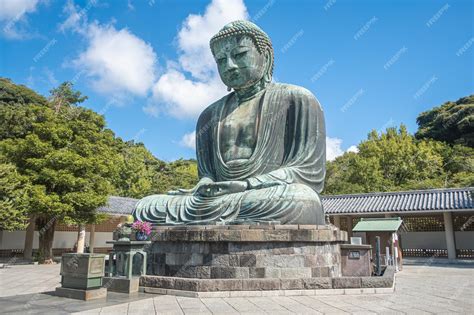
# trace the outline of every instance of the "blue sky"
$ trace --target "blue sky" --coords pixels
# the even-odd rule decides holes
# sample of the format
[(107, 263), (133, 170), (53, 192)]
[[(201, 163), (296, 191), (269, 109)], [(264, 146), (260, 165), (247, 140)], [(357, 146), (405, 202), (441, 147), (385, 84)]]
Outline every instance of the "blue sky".
[(54, 1), (28, 0), (0, 0), (0, 76), (11, 78), (14, 82), (24, 84), (45, 95), (62, 81), (73, 81), (76, 88), (90, 97), (83, 105), (105, 115), (109, 128), (124, 139), (142, 142), (160, 159), (169, 160), (194, 157), (193, 132), (199, 112), (214, 100), (227, 93), (219, 80), (208, 47), (208, 39), (228, 21), (244, 18), (252, 20), (271, 36), (275, 51), (275, 81), (302, 85), (312, 91), (322, 104), (326, 117), (328, 141), (328, 158), (333, 158), (365, 139), (371, 129), (382, 130), (389, 126), (405, 123), (411, 132), (416, 131), (416, 118), (419, 113), (441, 103), (472, 94), (474, 89), (474, 29), (474, 1), (407, 1), (351, 1), (335, 0), (313, 1), (268, 0), (258, 1), (222, 0), (204, 1), (138, 0)]

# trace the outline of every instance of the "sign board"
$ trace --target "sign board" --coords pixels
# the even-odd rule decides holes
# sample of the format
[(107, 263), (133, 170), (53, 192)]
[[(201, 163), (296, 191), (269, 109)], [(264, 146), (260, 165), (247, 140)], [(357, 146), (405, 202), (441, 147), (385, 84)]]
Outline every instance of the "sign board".
[(349, 251), (349, 255), (348, 258), (351, 259), (360, 259), (360, 251)]

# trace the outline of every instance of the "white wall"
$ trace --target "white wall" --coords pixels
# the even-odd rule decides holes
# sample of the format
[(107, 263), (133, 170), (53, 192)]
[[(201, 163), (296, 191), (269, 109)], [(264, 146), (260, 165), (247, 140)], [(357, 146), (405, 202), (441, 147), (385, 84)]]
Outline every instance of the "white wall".
[[(0, 249), (23, 249), (25, 240), (26, 231), (15, 231), (11, 232), (3, 231), (0, 245)], [(77, 239), (77, 232), (56, 231), (54, 237), (53, 248), (73, 248)], [(112, 232), (95, 232), (95, 247), (112, 247), (111, 244), (106, 244), (106, 241), (112, 240)], [(37, 249), (39, 246), (39, 235), (38, 231), (35, 231), (34, 239), (33, 244), (33, 249)], [(90, 237), (90, 233), (88, 231), (86, 234), (86, 244), (89, 244)]]

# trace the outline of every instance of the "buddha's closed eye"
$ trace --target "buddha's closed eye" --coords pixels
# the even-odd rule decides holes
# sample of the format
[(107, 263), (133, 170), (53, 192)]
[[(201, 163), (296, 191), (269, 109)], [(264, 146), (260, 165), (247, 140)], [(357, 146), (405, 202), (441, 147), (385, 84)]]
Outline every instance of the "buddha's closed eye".
[(239, 52), (235, 54), (234, 55), (235, 58), (240, 58), (246, 55), (247, 53), (247, 51), (241, 51), (243, 52)]

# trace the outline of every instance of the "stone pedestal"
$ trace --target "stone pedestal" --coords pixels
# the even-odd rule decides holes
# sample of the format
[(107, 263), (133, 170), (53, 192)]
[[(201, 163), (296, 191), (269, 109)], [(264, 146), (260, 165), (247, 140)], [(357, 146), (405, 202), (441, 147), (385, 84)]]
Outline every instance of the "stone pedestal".
[(332, 286), (330, 277), (341, 277), (341, 258), (339, 245), (347, 240), (347, 233), (329, 225), (319, 226), (313, 225), (231, 225), (225, 226), (158, 227), (152, 235), (153, 243), (151, 250), (149, 276), (141, 277), (141, 286), (193, 291), (260, 290), (322, 288)]
[(107, 293), (107, 289), (101, 287), (104, 274), (105, 264), (105, 255), (99, 254), (79, 254), (70, 253), (62, 255), (61, 264), (61, 281), (62, 287), (56, 288), (56, 295), (59, 296), (85, 300), (95, 299), (105, 297)]
[(138, 292), (139, 286), (139, 277), (142, 275), (146, 275), (147, 257), (147, 252), (145, 251), (145, 247), (151, 244), (151, 241), (141, 241), (120, 240), (116, 241), (110, 241), (106, 243), (113, 244), (113, 249), (109, 256), (109, 264), (108, 277), (104, 278), (104, 287), (107, 287), (109, 291), (125, 293), (131, 293)]
[(348, 276), (352, 277), (361, 276), (371, 276), (372, 272), (372, 264), (371, 259), (372, 245), (364, 245), (344, 244), (340, 245), (341, 249), (341, 262), (342, 276)]
[(113, 249), (109, 254), (109, 265), (108, 276), (113, 277), (118, 276), (130, 279), (134, 276), (146, 275), (146, 269), (147, 253), (144, 248), (144, 247), (152, 243), (149, 241), (131, 241), (129, 240), (125, 241), (120, 240), (116, 241), (107, 241), (108, 244), (113, 244)]
[(104, 287), (108, 289), (110, 291), (122, 293), (126, 293), (130, 294), (131, 293), (138, 292), (139, 290), (139, 277), (133, 277), (129, 279), (125, 278), (117, 277), (104, 277)]

